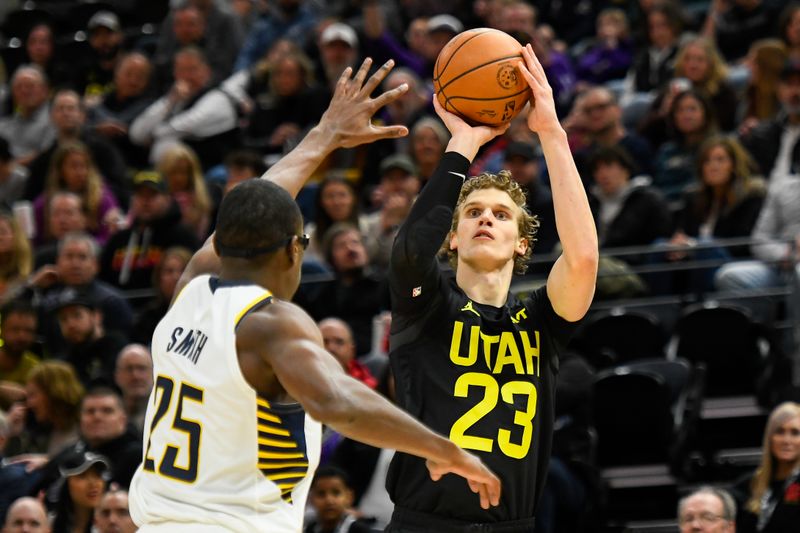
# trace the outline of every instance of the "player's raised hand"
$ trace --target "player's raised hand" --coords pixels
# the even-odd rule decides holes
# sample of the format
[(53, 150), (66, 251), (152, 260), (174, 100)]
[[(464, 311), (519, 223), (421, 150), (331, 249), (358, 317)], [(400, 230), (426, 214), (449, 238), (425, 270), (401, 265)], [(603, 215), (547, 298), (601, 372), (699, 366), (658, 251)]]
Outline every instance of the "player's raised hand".
[(451, 462), (434, 461), (430, 459), (426, 460), (426, 465), (433, 480), (438, 481), (444, 474), (453, 473), (463, 477), (467, 480), (471, 490), (479, 495), (481, 508), (485, 509), (499, 505), (501, 490), (500, 480), (476, 457), (457, 447), (456, 455)]
[(522, 50), (523, 61), (519, 62), (517, 66), (531, 88), (532, 94), (529, 113), (527, 119), (528, 125), (531, 130), (539, 134), (562, 129), (556, 112), (553, 91), (546, 77), (543, 67), (534, 53), (532, 46), (528, 43)]
[(372, 59), (367, 57), (353, 77), (353, 69), (349, 67), (344, 71), (337, 82), (330, 104), (320, 120), (319, 127), (332, 136), (334, 144), (339, 147), (348, 148), (386, 138), (402, 137), (408, 134), (408, 129), (402, 125), (382, 126), (373, 125), (371, 118), (380, 108), (404, 94), (408, 88), (407, 83), (373, 98), (370, 95), (391, 70), (395, 61), (389, 60), (367, 79), (367, 75), (372, 63)]
[(457, 115), (444, 109), (439, 102), (435, 94), (433, 100), (434, 109), (451, 134), (451, 139), (446, 150), (459, 152), (471, 161), (480, 147), (494, 138), (504, 133), (509, 128), (509, 123), (496, 126), (490, 126), (484, 125), (472, 126)]

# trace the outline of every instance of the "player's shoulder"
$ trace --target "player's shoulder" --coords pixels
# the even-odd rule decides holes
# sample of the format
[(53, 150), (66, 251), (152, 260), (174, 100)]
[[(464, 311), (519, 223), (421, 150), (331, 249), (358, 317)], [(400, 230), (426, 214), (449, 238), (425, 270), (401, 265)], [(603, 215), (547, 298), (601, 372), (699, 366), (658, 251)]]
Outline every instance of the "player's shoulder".
[(267, 342), (280, 337), (315, 337), (316, 327), (314, 320), (301, 308), (296, 304), (273, 297), (269, 305), (262, 306), (245, 316), (237, 326), (237, 337)]

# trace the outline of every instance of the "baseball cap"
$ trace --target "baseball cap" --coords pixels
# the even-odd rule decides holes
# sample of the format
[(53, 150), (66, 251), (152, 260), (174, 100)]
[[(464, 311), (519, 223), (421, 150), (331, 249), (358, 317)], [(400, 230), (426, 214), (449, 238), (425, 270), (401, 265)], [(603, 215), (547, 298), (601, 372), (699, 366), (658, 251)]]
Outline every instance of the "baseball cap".
[(52, 310), (57, 311), (70, 306), (82, 306), (92, 310), (96, 309), (97, 305), (93, 297), (88, 292), (70, 287), (68, 287), (59, 293), (52, 305)]
[(336, 41), (340, 41), (345, 43), (352, 48), (358, 48), (358, 38), (355, 31), (349, 26), (346, 24), (337, 22), (329, 25), (322, 33), (320, 39), (321, 44), (325, 45)]
[(83, 451), (73, 451), (63, 459), (59, 464), (59, 472), (64, 477), (69, 477), (82, 474), (95, 465), (99, 465), (101, 472), (101, 476), (106, 479), (110, 476), (110, 466), (108, 461), (104, 456), (88, 451)]
[(530, 161), (537, 158), (538, 156), (537, 150), (531, 144), (523, 142), (516, 141), (510, 143), (505, 150), (505, 159), (509, 159), (512, 157), (521, 157), (527, 161)]
[(427, 32), (446, 31), (455, 34), (461, 33), (463, 31), (464, 27), (461, 21), (452, 15), (443, 14), (432, 17), (428, 20), (427, 27)]
[(115, 13), (106, 10), (102, 10), (95, 13), (89, 20), (87, 25), (90, 32), (91, 31), (99, 27), (103, 27), (116, 32), (121, 30), (119, 19)]
[(167, 185), (160, 172), (152, 170), (145, 170), (137, 173), (133, 179), (133, 184), (134, 190), (140, 187), (147, 187), (162, 193), (167, 192)]
[(388, 156), (381, 161), (379, 169), (380, 174), (383, 175), (393, 169), (399, 169), (411, 175), (416, 174), (416, 167), (409, 155), (400, 153)]
[(785, 63), (783, 68), (781, 72), (781, 78), (784, 79), (789, 77), (793, 75), (800, 74), (800, 60), (794, 59), (788, 59)]

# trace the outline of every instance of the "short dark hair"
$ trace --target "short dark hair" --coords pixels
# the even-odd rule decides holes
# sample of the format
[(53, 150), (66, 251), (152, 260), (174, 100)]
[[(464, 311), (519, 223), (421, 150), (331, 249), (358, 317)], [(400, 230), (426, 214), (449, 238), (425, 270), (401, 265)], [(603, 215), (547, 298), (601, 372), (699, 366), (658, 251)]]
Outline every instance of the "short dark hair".
[(599, 165), (616, 163), (625, 168), (630, 173), (631, 177), (638, 173), (638, 167), (631, 156), (626, 149), (618, 146), (608, 146), (599, 148), (593, 152), (590, 158), (590, 169), (593, 174)]
[(244, 168), (252, 168), (254, 177), (259, 177), (268, 169), (262, 157), (255, 151), (243, 149), (230, 152), (226, 157), (223, 164), (227, 167)]
[(125, 411), (125, 407), (122, 393), (118, 386), (107, 380), (102, 378), (98, 378), (89, 383), (86, 391), (81, 401), (81, 409), (87, 399), (92, 398), (113, 397), (122, 411)]
[(347, 488), (353, 489), (350, 478), (346, 471), (336, 466), (330, 465), (325, 465), (317, 469), (312, 481), (312, 488), (319, 479), (332, 478), (339, 478)]
[(238, 254), (225, 252), (231, 250), (244, 251), (273, 246), (290, 237), (297, 234), (302, 222), (302, 217), (299, 208), (290, 194), (280, 186), (268, 180), (260, 179), (246, 180), (237, 185), (224, 197), (219, 209), (217, 221), (215, 239), (222, 256), (242, 256)]
[(4, 324), (8, 316), (15, 314), (23, 314), (38, 317), (36, 310), (30, 301), (23, 299), (14, 299), (7, 302), (0, 307), (0, 325)]

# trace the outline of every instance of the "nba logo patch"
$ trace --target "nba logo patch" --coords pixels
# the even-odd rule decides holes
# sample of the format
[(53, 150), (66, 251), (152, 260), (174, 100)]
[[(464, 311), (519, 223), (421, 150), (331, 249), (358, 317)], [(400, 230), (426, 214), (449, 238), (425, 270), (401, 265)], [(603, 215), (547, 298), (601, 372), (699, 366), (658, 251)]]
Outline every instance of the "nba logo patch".
[(420, 296), (422, 291), (422, 287), (420, 286), (412, 289), (412, 297), (416, 297)]

